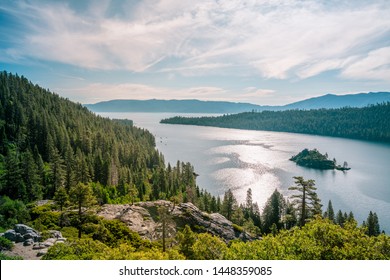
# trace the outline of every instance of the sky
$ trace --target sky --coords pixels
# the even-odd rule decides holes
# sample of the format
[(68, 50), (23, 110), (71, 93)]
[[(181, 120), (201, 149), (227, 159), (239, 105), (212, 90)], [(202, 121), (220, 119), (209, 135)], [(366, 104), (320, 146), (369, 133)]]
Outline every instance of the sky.
[(1, 0), (0, 5), (0, 70), (22, 75), (33, 82), (73, 101), (85, 104), (114, 99), (189, 99), (247, 102), (263, 105), (281, 105), (329, 93), (338, 94), (383, 91), (390, 91), (390, 0), (351, 1), (335, 0), (314, 1), (282, 0), (237, 1), (233, 0), (151, 0), (55, 1)]

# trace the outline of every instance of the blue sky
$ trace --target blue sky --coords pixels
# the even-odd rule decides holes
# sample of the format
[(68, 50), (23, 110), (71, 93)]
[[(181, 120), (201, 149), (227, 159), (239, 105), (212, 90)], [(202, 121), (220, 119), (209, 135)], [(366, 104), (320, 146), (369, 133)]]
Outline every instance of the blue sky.
[(390, 91), (390, 1), (331, 1), (298, 1), (294, 0), (254, 1), (181, 0), (77, 1), (48, 1), (2, 0), (0, 4), (0, 69), (26, 76), (29, 80), (72, 100), (83, 103), (91, 103), (113, 99), (182, 99), (221, 100), (240, 102), (250, 102), (263, 105), (280, 105), (327, 93), (344, 94), (374, 91)]

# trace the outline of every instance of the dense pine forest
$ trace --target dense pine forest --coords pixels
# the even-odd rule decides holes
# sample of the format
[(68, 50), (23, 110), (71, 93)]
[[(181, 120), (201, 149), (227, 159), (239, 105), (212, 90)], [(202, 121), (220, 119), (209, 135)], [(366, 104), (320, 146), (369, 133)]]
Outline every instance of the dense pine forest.
[(353, 108), (347, 107), (339, 109), (294, 110), (282, 111), (277, 111), (250, 112), (212, 117), (189, 118), (177, 117), (162, 120), (161, 123), (195, 125), (254, 130), (261, 130), (300, 133), (349, 138), (374, 141), (390, 142), (390, 124), (388, 120), (390, 119), (390, 102), (360, 108)]
[(95, 194), (101, 203), (154, 199), (170, 197), (178, 194), (188, 186), (195, 187), (195, 174), (192, 166), (188, 163), (177, 163), (177, 167), (165, 166), (163, 155), (156, 150), (154, 137), (146, 130), (134, 127), (131, 120), (111, 120), (95, 115), (82, 106), (32, 84), (25, 78), (3, 72), (0, 76), (0, 154), (1, 194), (25, 202), (41, 199), (51, 199), (60, 188), (64, 187), (67, 192), (78, 183), (92, 184)]
[[(242, 204), (237, 201), (231, 190), (227, 190), (223, 197), (216, 197), (196, 185), (197, 175), (192, 164), (179, 162), (174, 166), (165, 164), (163, 155), (156, 149), (154, 137), (148, 131), (135, 127), (130, 120), (111, 120), (95, 115), (81, 105), (72, 102), (29, 82), (26, 78), (2, 71), (0, 80), (0, 233), (17, 224), (24, 223), (38, 230), (44, 235), (53, 230), (60, 230), (68, 241), (54, 245), (43, 258), (48, 259), (390, 259), (390, 237), (381, 232), (377, 214), (370, 212), (364, 224), (359, 226), (351, 213), (335, 212), (330, 200), (324, 213), (313, 180), (295, 177), (295, 186), (289, 187), (294, 194), (288, 199), (276, 190), (271, 196), (262, 210), (252, 198), (252, 190), (248, 189), (246, 199)], [(253, 241), (234, 240), (227, 243), (218, 236), (209, 234), (206, 228), (185, 226), (177, 230), (177, 235), (165, 240), (152, 241), (142, 238), (118, 220), (106, 220), (96, 215), (96, 209), (105, 204), (131, 204), (142, 201), (153, 201), (161, 199), (168, 200), (175, 205), (185, 202), (190, 202), (206, 213), (220, 213), (232, 222), (234, 231), (248, 233)], [(158, 209), (155, 215), (162, 224), (170, 223), (169, 209)], [(12, 249), (13, 243), (0, 235), (0, 249)], [(389, 104), (367, 108), (373, 110), (385, 111), (377, 119), (383, 119)], [(385, 125), (383, 137), (389, 137)], [(0, 259), (9, 258), (1, 252)], [(247, 114), (256, 117), (256, 112)]]

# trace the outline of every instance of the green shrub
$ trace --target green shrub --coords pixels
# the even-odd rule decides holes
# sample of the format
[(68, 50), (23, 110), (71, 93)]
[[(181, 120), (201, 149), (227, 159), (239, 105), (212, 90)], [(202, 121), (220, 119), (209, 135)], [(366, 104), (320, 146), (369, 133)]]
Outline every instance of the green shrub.
[(101, 220), (98, 230), (92, 235), (93, 240), (98, 240), (111, 247), (117, 247), (121, 243), (127, 243), (137, 249), (141, 247), (145, 247), (149, 248), (152, 246), (150, 241), (144, 240), (140, 237), (138, 233), (133, 232), (122, 222), (118, 220), (105, 220)]
[(110, 252), (110, 248), (104, 244), (98, 241), (90, 239), (78, 239), (71, 242), (57, 243), (48, 250), (47, 254), (44, 255), (42, 259), (47, 260), (95, 260), (104, 259), (106, 255)]
[(23, 258), (18, 256), (12, 257), (8, 256), (1, 252), (0, 253), (0, 260), (23, 260)]
[(78, 232), (77, 228), (73, 227), (63, 227), (61, 230), (62, 235), (64, 238), (71, 239), (77, 239), (78, 237)]
[(29, 213), (25, 205), (22, 201), (17, 200), (13, 200), (6, 196), (4, 196), (0, 198), (0, 224), (5, 228), (10, 228), (14, 226), (15, 224), (19, 223), (23, 223), (27, 222), (30, 218)]
[(44, 213), (49, 212), (53, 210), (53, 205), (48, 203), (43, 205), (37, 206), (35, 206), (30, 209), (30, 215), (32, 220), (34, 220), (38, 218)]
[(56, 230), (60, 230), (60, 226), (59, 225), (61, 213), (52, 211), (48, 211), (46, 212), (42, 212), (39, 217), (32, 222), (32, 227), (40, 231), (46, 230), (49, 229)]
[(99, 229), (99, 225), (92, 223), (87, 223), (82, 226), (82, 232), (88, 235), (93, 234), (95, 234)]
[(14, 245), (13, 242), (6, 238), (2, 236), (0, 236), (0, 250), (10, 250), (12, 249)]
[(235, 231), (242, 232), (244, 231), (243, 227), (240, 226), (236, 224), (232, 224), (232, 226)]

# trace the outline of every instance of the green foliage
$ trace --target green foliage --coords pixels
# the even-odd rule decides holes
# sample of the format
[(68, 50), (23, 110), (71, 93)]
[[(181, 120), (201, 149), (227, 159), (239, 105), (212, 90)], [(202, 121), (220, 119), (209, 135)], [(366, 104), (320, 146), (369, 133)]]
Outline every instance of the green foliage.
[(0, 251), (5, 250), (10, 250), (12, 249), (14, 245), (13, 242), (2, 236), (0, 236)]
[(0, 253), (0, 260), (23, 260), (23, 258), (21, 257), (12, 257), (8, 256), (1, 252)]
[(295, 205), (297, 210), (298, 210), (300, 222), (299, 222), (301, 227), (306, 223), (307, 219), (314, 217), (316, 215), (321, 215), (321, 208), (322, 206), (316, 192), (315, 181), (310, 179), (306, 181), (300, 176), (294, 176), (296, 186), (289, 187), (289, 190), (293, 190), (299, 193), (291, 196), (293, 205)]
[(183, 260), (184, 256), (180, 254), (177, 250), (171, 249), (164, 253), (158, 249), (153, 247), (149, 248), (143, 248), (142, 250), (138, 250), (129, 243), (122, 243), (118, 246), (114, 248), (111, 248), (97, 240), (82, 238), (70, 242), (58, 243), (51, 247), (43, 258), (45, 260), (169, 260)]
[(221, 208), (221, 214), (225, 216), (228, 220), (232, 220), (233, 214), (238, 208), (238, 206), (236, 198), (235, 198), (231, 189), (229, 189), (225, 192)]
[(229, 128), (276, 131), (300, 133), (350, 138), (377, 141), (390, 142), (390, 124), (388, 121), (390, 118), (390, 102), (361, 108), (353, 108), (347, 107), (339, 109), (297, 110), (279, 111), (248, 112), (246, 113), (232, 114), (215, 117), (187, 118), (183, 117), (176, 117), (162, 120), (161, 123), (180, 124), (209, 126)]
[(339, 260), (348, 259), (352, 260), (377, 259), (390, 259), (390, 237), (385, 235), (381, 235), (377, 237), (369, 237), (365, 234), (363, 229), (356, 227), (356, 223), (349, 223), (343, 228), (333, 223), (327, 219), (318, 218), (309, 222), (303, 228), (294, 228), (288, 231), (284, 230), (275, 236), (271, 235), (265, 236), (262, 240), (244, 243), (245, 242), (233, 242), (224, 256), (225, 259), (248, 260), (274, 259), (285, 260), (293, 259), (312, 260)]
[(85, 217), (86, 212), (87, 212), (92, 205), (96, 204), (96, 200), (94, 196), (93, 197), (93, 192), (92, 188), (89, 184), (85, 184), (80, 182), (79, 183), (72, 187), (69, 192), (70, 201), (77, 207), (78, 219), (77, 226), (79, 229), (79, 233), (78, 237), (81, 238), (82, 228), (84, 223), (86, 222)]
[(61, 212), (62, 211), (63, 211), (64, 206), (66, 206), (69, 200), (69, 196), (67, 192), (65, 187), (64, 186), (60, 186), (56, 191), (53, 198), (57, 205), (59, 206)]
[(30, 218), (29, 213), (27, 208), (23, 202), (18, 200), (13, 200), (6, 196), (2, 196), (1, 198), (0, 196), (0, 222), (1, 226), (5, 228), (9, 228), (18, 223), (23, 223), (27, 222)]
[(133, 232), (122, 222), (118, 220), (108, 220), (102, 219), (96, 228), (95, 227), (96, 231), (92, 234), (92, 238), (102, 242), (110, 247), (118, 247), (120, 244), (125, 243), (129, 245), (138, 250), (140, 248), (151, 248), (151, 244), (148, 240), (143, 240), (138, 234)]
[(78, 236), (78, 229), (74, 227), (69, 226), (61, 228), (61, 232), (64, 238), (70, 239), (72, 240), (77, 238)]
[(271, 233), (271, 227), (275, 224), (276, 231), (282, 229), (283, 225), (282, 222), (282, 218), (285, 214), (287, 209), (287, 204), (282, 194), (275, 189), (275, 190), (271, 196), (267, 201), (263, 210), (262, 217), (262, 224), (264, 233)]
[(188, 259), (195, 259), (195, 255), (194, 253), (193, 246), (196, 240), (196, 235), (191, 229), (188, 225), (186, 225), (183, 231), (179, 232), (178, 233), (176, 237), (177, 241), (178, 241), (179, 251), (182, 254)]
[(366, 226), (366, 231), (367, 235), (372, 236), (378, 236), (380, 233), (380, 227), (378, 217), (376, 213), (371, 211), (370, 211), (365, 224)]
[[(144, 179), (148, 180), (156, 166), (160, 166), (163, 161), (155, 146), (154, 137), (147, 131), (133, 126), (130, 121), (112, 121), (107, 118), (100, 117), (90, 112), (80, 104), (73, 103), (31, 83), (23, 77), (2, 72), (0, 72), (0, 135), (0, 195), (7, 195), (11, 198), (25, 201), (29, 201), (42, 198), (53, 198), (54, 194), (62, 185), (68, 190), (77, 183), (99, 182), (104, 186), (115, 186), (121, 181), (128, 184), (135, 182), (138, 189), (143, 188), (138, 184)], [(127, 172), (118, 172), (122, 170)]]
[(52, 203), (45, 203), (47, 204), (39, 205), (35, 205), (31, 207), (30, 212), (29, 211), (32, 220), (36, 219), (41, 215), (46, 212), (53, 211), (54, 209), (52, 208), (54, 208)]
[(222, 259), (227, 249), (227, 245), (220, 239), (207, 233), (201, 233), (197, 235), (197, 239), (193, 245), (194, 259), (199, 260), (218, 260)]
[(147, 131), (136, 127), (128, 120), (112, 120), (95, 115), (80, 104), (76, 104), (29, 82), (26, 78), (4, 72), (0, 73), (0, 195), (6, 195), (12, 199), (28, 202), (43, 198), (55, 200), (62, 212), (67, 205), (67, 195), (72, 196), (72, 190), (80, 183), (91, 186), (98, 204), (113, 203), (133, 203), (137, 201), (177, 198), (177, 202), (191, 202), (204, 211), (217, 211), (216, 199), (207, 192), (199, 189), (196, 184), (196, 174), (192, 165), (188, 163), (177, 162), (176, 166), (165, 166), (163, 155), (156, 150), (154, 136)]
[(34, 228), (40, 231), (51, 229), (54, 230), (60, 230), (60, 221), (61, 213), (52, 211), (45, 211), (40, 214), (38, 218), (35, 219), (32, 223), (33, 228)]
[[(329, 200), (328, 204), (327, 209), (324, 213), (324, 218), (328, 218), (331, 222), (335, 222), (335, 215), (332, 204), (331, 200)], [(354, 220), (352, 212), (351, 213), (351, 220)]]
[(99, 241), (97, 241), (90, 239), (79, 239), (71, 242), (61, 243), (57, 243), (48, 250), (47, 254), (44, 255), (42, 259), (47, 260), (98, 260), (104, 259), (104, 257), (109, 251), (109, 247)]
[(104, 259), (113, 260), (183, 260), (186, 258), (177, 251), (173, 249), (169, 250), (166, 252), (162, 252), (156, 248), (147, 249), (142, 251), (137, 251), (131, 246), (127, 244), (121, 244), (119, 247), (111, 249)]
[(235, 231), (239, 232), (243, 232), (244, 230), (244, 228), (243, 227), (233, 223), (232, 226)]

